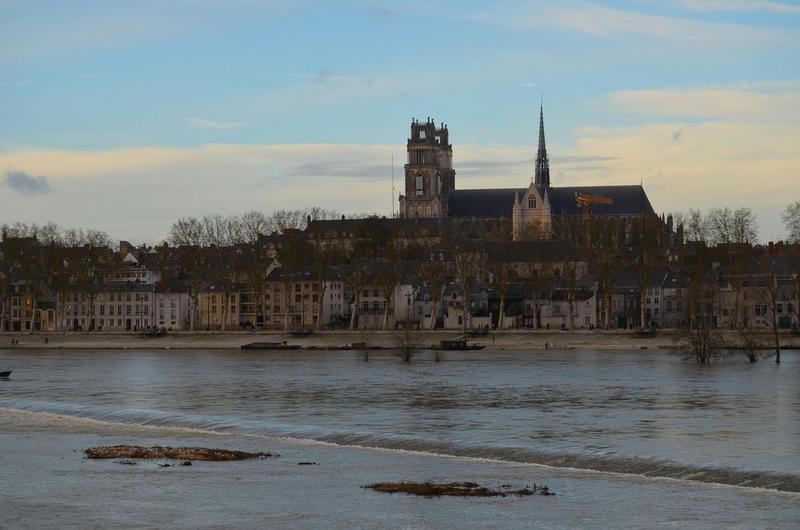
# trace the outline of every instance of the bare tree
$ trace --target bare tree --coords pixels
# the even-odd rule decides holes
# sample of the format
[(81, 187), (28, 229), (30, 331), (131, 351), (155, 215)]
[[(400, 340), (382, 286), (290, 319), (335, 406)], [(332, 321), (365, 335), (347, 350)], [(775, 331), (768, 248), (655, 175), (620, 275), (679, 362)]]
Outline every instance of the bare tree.
[(687, 352), (693, 356), (698, 364), (708, 364), (717, 357), (721, 341), (721, 337), (713, 322), (713, 307), (718, 291), (716, 284), (704, 277), (702, 270), (698, 269), (694, 273), (688, 290), (686, 327), (684, 331), (684, 336)]
[(456, 278), (462, 290), (463, 310), (463, 327), (465, 338), (467, 333), (467, 324), (471, 314), (471, 300), (472, 288), (475, 283), (484, 269), (485, 257), (483, 250), (476, 242), (469, 241), (463, 242), (456, 242), (453, 246), (453, 259)]
[(421, 270), (422, 278), (427, 288), (430, 295), (431, 307), (431, 313), (427, 329), (434, 329), (439, 310), (439, 304), (442, 300), (445, 283), (445, 264), (437, 259), (423, 264)]
[(254, 243), (262, 236), (267, 234), (268, 232), (269, 223), (263, 213), (256, 211), (250, 211), (242, 215), (239, 219), (241, 234), (243, 240), (249, 243)]
[(767, 325), (772, 332), (773, 336), (775, 356), (775, 362), (780, 365), (781, 359), (781, 344), (779, 331), (780, 323), (780, 314), (778, 310), (778, 306), (780, 298), (780, 288), (777, 275), (773, 269), (764, 285), (757, 291), (758, 295), (757, 301), (761, 302), (761, 312)]
[(351, 308), (350, 330), (353, 330), (357, 321), (360, 306), (361, 292), (367, 281), (367, 275), (364, 267), (356, 267), (351, 273), (348, 278), (350, 284), (353, 290), (353, 300)]
[(749, 208), (743, 207), (737, 209), (733, 212), (732, 223), (732, 230), (731, 239), (734, 243), (741, 244), (753, 244), (757, 241), (758, 235), (758, 225), (755, 213)]
[(505, 309), (505, 304), (509, 288), (512, 282), (515, 278), (515, 269), (505, 262), (493, 262), (489, 264), (490, 281), (498, 295), (499, 299), (499, 309), (498, 314), (497, 329), (503, 329), (504, 325)]
[(714, 243), (718, 245), (732, 243), (734, 228), (733, 213), (728, 207), (723, 208), (714, 208), (709, 211), (707, 219), (711, 240)]
[(207, 240), (206, 239), (203, 225), (198, 219), (190, 217), (180, 219), (173, 224), (170, 229), (170, 242), (176, 246), (204, 246)]
[(691, 241), (704, 242), (708, 241), (710, 232), (708, 223), (701, 211), (692, 209), (689, 212), (685, 219), (685, 234), (687, 239)]
[(788, 233), (788, 241), (795, 243), (800, 243), (800, 201), (797, 201), (787, 206), (782, 216), (782, 219)]

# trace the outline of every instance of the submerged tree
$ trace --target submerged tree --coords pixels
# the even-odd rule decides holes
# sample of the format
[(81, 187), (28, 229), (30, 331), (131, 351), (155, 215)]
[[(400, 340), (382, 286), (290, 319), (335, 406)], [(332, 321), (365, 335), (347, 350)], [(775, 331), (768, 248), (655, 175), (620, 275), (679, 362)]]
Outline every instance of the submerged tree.
[(719, 289), (714, 282), (704, 277), (703, 272), (699, 270), (694, 273), (688, 290), (686, 327), (684, 331), (685, 348), (689, 354), (693, 356), (698, 364), (710, 364), (718, 355), (722, 340), (719, 332), (714, 325), (713, 314), (713, 307)]

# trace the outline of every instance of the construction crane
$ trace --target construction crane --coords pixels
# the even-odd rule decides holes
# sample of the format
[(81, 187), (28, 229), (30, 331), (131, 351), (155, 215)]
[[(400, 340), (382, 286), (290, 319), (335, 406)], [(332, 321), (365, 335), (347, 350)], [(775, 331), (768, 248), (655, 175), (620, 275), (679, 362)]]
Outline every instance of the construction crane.
[(582, 209), (583, 231), (583, 238), (584, 252), (588, 255), (591, 243), (590, 238), (590, 230), (589, 230), (591, 207), (593, 205), (613, 205), (613, 199), (606, 197), (575, 192), (576, 205)]

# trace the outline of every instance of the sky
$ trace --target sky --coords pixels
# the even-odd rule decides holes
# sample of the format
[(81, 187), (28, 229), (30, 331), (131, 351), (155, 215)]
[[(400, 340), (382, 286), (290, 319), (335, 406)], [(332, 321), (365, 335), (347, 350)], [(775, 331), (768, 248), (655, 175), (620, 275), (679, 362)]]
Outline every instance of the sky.
[[(117, 239), (154, 243), (167, 237), (170, 225), (180, 217), (321, 206), (345, 213), (370, 212), (389, 215), (402, 187), (405, 146), (412, 118), (447, 123), (453, 148), (457, 188), (524, 187), (530, 182), (538, 135), (538, 110), (543, 100), (552, 185), (643, 184), (657, 213), (747, 205), (757, 213), (762, 241), (785, 238), (780, 212), (800, 197), (800, 2), (788, 0), (471, 1), (467, 0), (403, 1), (224, 0), (52, 1), (0, 0), (0, 223), (54, 221), (64, 226), (102, 229)], [(392, 158), (396, 189), (392, 193)]]

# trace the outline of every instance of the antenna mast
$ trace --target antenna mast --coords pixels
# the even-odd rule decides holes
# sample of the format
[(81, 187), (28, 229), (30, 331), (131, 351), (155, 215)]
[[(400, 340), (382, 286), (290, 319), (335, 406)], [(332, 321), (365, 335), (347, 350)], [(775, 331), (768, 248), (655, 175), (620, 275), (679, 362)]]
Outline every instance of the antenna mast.
[(394, 164), (393, 149), (391, 152), (391, 168), (392, 190), (392, 217), (395, 217), (395, 194), (394, 171)]

